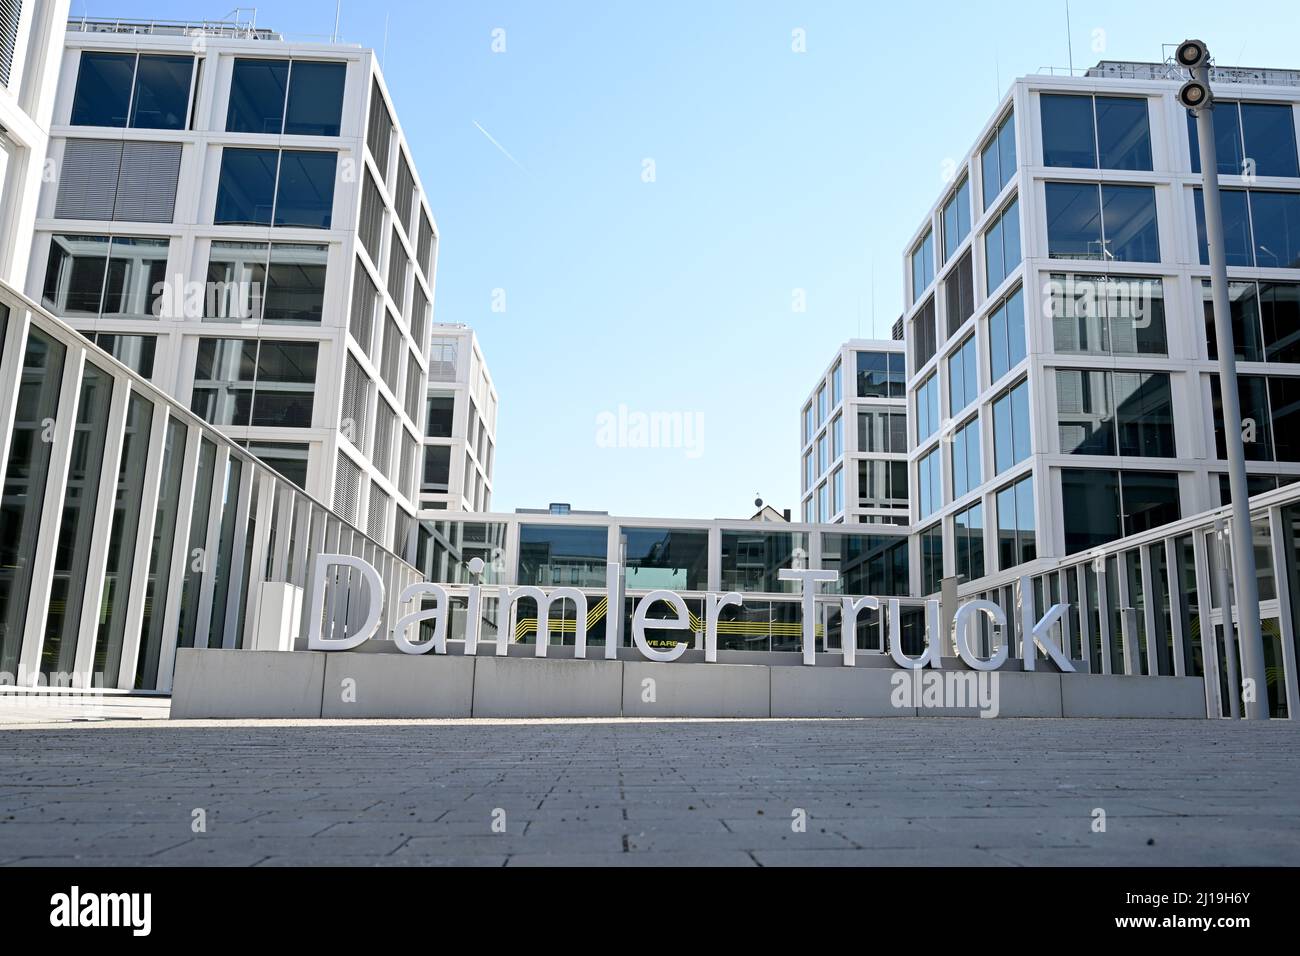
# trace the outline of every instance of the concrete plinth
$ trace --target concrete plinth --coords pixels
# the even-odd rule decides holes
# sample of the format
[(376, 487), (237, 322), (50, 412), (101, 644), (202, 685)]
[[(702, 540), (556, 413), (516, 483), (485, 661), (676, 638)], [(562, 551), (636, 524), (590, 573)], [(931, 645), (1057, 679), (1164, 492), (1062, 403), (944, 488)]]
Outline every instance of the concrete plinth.
[(622, 713), (626, 716), (693, 717), (717, 717), (730, 718), (770, 716), (769, 673), (774, 669), (762, 665), (714, 664), (682, 665), (678, 663), (636, 662), (623, 662)]
[(594, 660), (555, 660), (539, 658), (480, 657), (474, 658), (473, 715), (477, 717), (596, 717), (621, 716), (623, 663), (616, 661)]
[(771, 717), (877, 717), (916, 716), (916, 707), (895, 707), (891, 702), (891, 676), (899, 671), (879, 667), (846, 667), (837, 663), (827, 666), (795, 666), (771, 668)]
[(360, 652), (291, 652), (179, 649), (171, 714), (176, 718), (269, 717), (310, 718), (598, 717), (809, 718), (918, 716), (1205, 718), (1203, 679), (1013, 671), (975, 672), (955, 667), (920, 671), (920, 694), (914, 673), (878, 665), (847, 668), (833, 659), (807, 667), (791, 654), (785, 664), (665, 663), (629, 660), (478, 656)]
[(475, 676), (475, 658), (433, 655), (331, 653), (326, 663), (322, 701), (322, 716), (328, 718), (462, 718), (471, 716)]
[(327, 654), (323, 652), (240, 651), (199, 648), (178, 648), (175, 667), (171, 716), (175, 718), (317, 718), (321, 716), (322, 688)]

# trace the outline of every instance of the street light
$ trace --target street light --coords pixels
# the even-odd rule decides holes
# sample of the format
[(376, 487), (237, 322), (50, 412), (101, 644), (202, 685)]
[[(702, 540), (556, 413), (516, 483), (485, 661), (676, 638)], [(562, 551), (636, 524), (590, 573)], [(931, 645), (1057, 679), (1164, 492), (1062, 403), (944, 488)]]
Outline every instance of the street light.
[[(1259, 614), (1259, 602), (1252, 527), (1250, 517), (1235, 354), (1229, 302), (1227, 272), (1213, 118), (1214, 99), (1210, 85), (1210, 54), (1204, 42), (1192, 39), (1179, 44), (1174, 61), (1189, 71), (1190, 79), (1179, 91), (1179, 101), (1196, 116), (1203, 183), (1203, 209), (1211, 279), (1213, 312), (1231, 499), (1231, 537), (1237, 611), (1237, 633), (1242, 669), (1242, 688), (1230, 688), (1236, 713), (1235, 697), (1249, 680), (1253, 685), (1253, 692), (1245, 702), (1246, 719), (1268, 719), (1267, 688)], [(1226, 655), (1232, 653), (1231, 603), (1226, 593), (1221, 596)]]

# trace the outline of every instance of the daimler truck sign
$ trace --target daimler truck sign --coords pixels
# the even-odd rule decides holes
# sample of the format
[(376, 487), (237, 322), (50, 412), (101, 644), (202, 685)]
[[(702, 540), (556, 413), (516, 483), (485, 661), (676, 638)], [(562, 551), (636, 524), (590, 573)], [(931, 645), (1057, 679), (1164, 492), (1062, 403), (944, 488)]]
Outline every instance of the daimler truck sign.
[[(385, 585), (375, 567), (350, 555), (324, 554), (317, 556), (310, 591), (307, 644), (310, 650), (336, 651), (353, 649), (379, 635)], [(929, 638), (925, 651), (917, 656), (905, 655), (900, 638), (900, 600), (870, 596), (841, 596), (842, 633), (853, 634), (859, 613), (888, 608), (889, 652), (899, 668), (942, 668), (942, 659), (954, 651), (969, 668), (984, 671), (998, 670), (1009, 658), (1009, 641), (1003, 639), (987, 659), (977, 655), (974, 639), (981, 615), (1005, 633), (1007, 617), (999, 605), (982, 599), (965, 602), (956, 610), (950, 634), (942, 635), (940, 601), (925, 601), (926, 628)], [(552, 603), (572, 601), (576, 620), (574, 658), (587, 658), (588, 595), (574, 587), (505, 586), (485, 588), (476, 584), (467, 586), (464, 654), (479, 654), (482, 597), (486, 589), (502, 599), (504, 610), (523, 597), (537, 602), (536, 657), (546, 657), (549, 643), (549, 613)], [(400, 608), (415, 607), (395, 620), (388, 635), (399, 650), (408, 654), (446, 654), (451, 597), (444, 585), (423, 581), (405, 588), (398, 597)], [(647, 637), (647, 630), (682, 631), (691, 628), (686, 600), (675, 590), (658, 589), (638, 598), (631, 621), (633, 642), (643, 657), (654, 662), (675, 662), (688, 649), (685, 643), (655, 648)], [(327, 633), (324, 613), (325, 585), (332, 570), (345, 567), (361, 573), (369, 595), (367, 614), (359, 628), (339, 638)], [(1023, 669), (1035, 669), (1035, 646), (1063, 672), (1074, 671), (1069, 659), (1049, 634), (1068, 608), (1063, 604), (1054, 605), (1036, 621), (1031, 602), (1022, 602)], [(838, 581), (838, 571), (817, 569), (781, 569), (779, 578), (800, 584), (802, 660), (807, 666), (816, 664), (815, 604), (818, 586)], [(744, 606), (745, 596), (735, 591), (705, 595), (704, 661), (717, 662), (718, 619), (723, 608)], [(607, 589), (611, 607), (621, 603), (622, 579), (620, 565), (611, 562), (607, 572)], [(606, 615), (605, 659), (617, 659), (616, 615)], [(496, 656), (508, 655), (509, 629), (500, 628), (494, 640)], [(841, 641), (842, 665), (855, 666), (855, 641)], [(671, 616), (650, 618), (650, 610), (662, 603)], [(432, 638), (419, 641), (422, 624), (432, 624)], [(482, 572), (482, 561), (476, 558), (469, 563), (472, 574)], [(1021, 578), (1021, 594), (1033, 594), (1028, 578)]]

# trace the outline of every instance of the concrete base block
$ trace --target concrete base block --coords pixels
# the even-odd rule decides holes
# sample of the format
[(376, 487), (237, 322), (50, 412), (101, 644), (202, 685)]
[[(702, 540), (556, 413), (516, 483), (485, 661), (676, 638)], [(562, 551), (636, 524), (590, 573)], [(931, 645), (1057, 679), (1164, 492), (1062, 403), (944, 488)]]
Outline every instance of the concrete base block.
[[(770, 715), (770, 688), (769, 673), (776, 669), (760, 665), (720, 664), (683, 665), (679, 663), (639, 662), (623, 662), (622, 713), (626, 716), (687, 717), (717, 717), (721, 718), (766, 717)], [(653, 688), (653, 701), (644, 700)]]
[(323, 652), (265, 652), (191, 648), (178, 648), (173, 683), (171, 717), (175, 719), (200, 718), (319, 718), (321, 714), (322, 690), (327, 655)]
[(592, 660), (561, 660), (480, 656), (475, 658), (473, 713), (474, 717), (600, 717), (621, 715), (623, 663), (618, 661)]
[(1206, 718), (1206, 709), (1203, 677), (1151, 677), (1112, 675), (1068, 675), (1061, 675), (1063, 717), (1128, 718)]
[(771, 667), (771, 717), (872, 717), (917, 716), (917, 707), (894, 707), (891, 701), (891, 676), (896, 670), (872, 667), (821, 666)]
[[(422, 655), (394, 654), (361, 654), (345, 652), (329, 654), (325, 667), (322, 717), (330, 718), (462, 718), (471, 716), (475, 673), (475, 658), (426, 653)], [(352, 679), (353, 702), (345, 701), (343, 681)]]
[[(1062, 716), (1060, 673), (1039, 671), (1029, 672), (1002, 670), (991, 672), (978, 672), (965, 669), (943, 669), (932, 672), (943, 675), (944, 689), (941, 706), (926, 706), (924, 689), (918, 707), (918, 716), (1007, 717), (1028, 717), (1041, 718)], [(948, 706), (965, 702), (968, 706)]]

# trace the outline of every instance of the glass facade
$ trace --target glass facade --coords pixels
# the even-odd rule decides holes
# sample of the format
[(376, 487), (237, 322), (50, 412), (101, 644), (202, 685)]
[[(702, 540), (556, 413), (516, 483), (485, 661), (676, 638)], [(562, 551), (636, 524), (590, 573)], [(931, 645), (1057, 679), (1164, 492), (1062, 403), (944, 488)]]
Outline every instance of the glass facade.
[(983, 208), (986, 210), (991, 207), (1007, 183), (1013, 178), (1016, 167), (1015, 124), (1014, 113), (1009, 113), (997, 126), (981, 152), (981, 162)]
[(1042, 93), (1039, 98), (1042, 123), (1043, 165), (1057, 167), (1151, 171), (1153, 167), (1147, 102), (1145, 98)]
[(1052, 275), (1044, 284), (1044, 311), (1052, 317), (1054, 347), (1057, 352), (1103, 355), (1168, 354), (1163, 283), (1159, 278), (1062, 274)]
[(1021, 263), (1021, 248), (1018, 200), (1013, 200), (990, 225), (984, 234), (986, 273), (986, 294), (992, 294)]
[[(906, 373), (904, 356), (898, 352), (879, 352), (857, 351), (855, 355), (857, 379), (857, 397), (862, 398), (902, 398), (905, 394)], [(810, 429), (805, 438), (812, 436)]]
[(186, 127), (195, 58), (188, 56), (83, 51), (81, 55), (70, 120), (72, 126), (108, 127), (180, 130)]
[[(1300, 160), (1298, 156), (1292, 104), (1271, 103), (1239, 103), (1219, 100), (1217, 96), (1212, 113), (1218, 170), (1221, 175), (1233, 176), (1300, 177)], [(1188, 112), (1187, 119), (1190, 159), (1193, 172), (1200, 174), (1199, 129), (1195, 118)]]
[(213, 222), (219, 225), (271, 226), (329, 229), (331, 224), (337, 154), (331, 151), (286, 150), (224, 147)]
[(583, 527), (563, 525), (521, 525), (517, 579), (520, 584), (547, 587), (604, 587), (606, 574), (608, 534), (604, 527)]
[[(1223, 189), (1221, 199), (1227, 266), (1269, 268), (1300, 268), (1300, 192), (1279, 190), (1243, 189)], [(1201, 191), (1198, 187), (1194, 192), (1194, 205), (1201, 265), (1208, 265), (1209, 261)]]
[(620, 529), (620, 549), (625, 570), (625, 585), (628, 589), (702, 591), (708, 589), (708, 531), (699, 529), (670, 529), (626, 527)]
[(808, 546), (807, 535), (801, 532), (743, 531), (723, 530), (721, 534), (721, 586), (723, 590), (762, 593), (797, 593), (797, 582), (780, 581), (777, 574), (781, 568), (807, 567)]
[(1154, 187), (1140, 185), (1050, 182), (1045, 184), (1048, 245), (1050, 258), (1138, 262), (1157, 262), (1161, 260)]
[(329, 136), (339, 136), (346, 71), (346, 63), (255, 58), (236, 58), (233, 64), (226, 124), (226, 131), (244, 133)]

